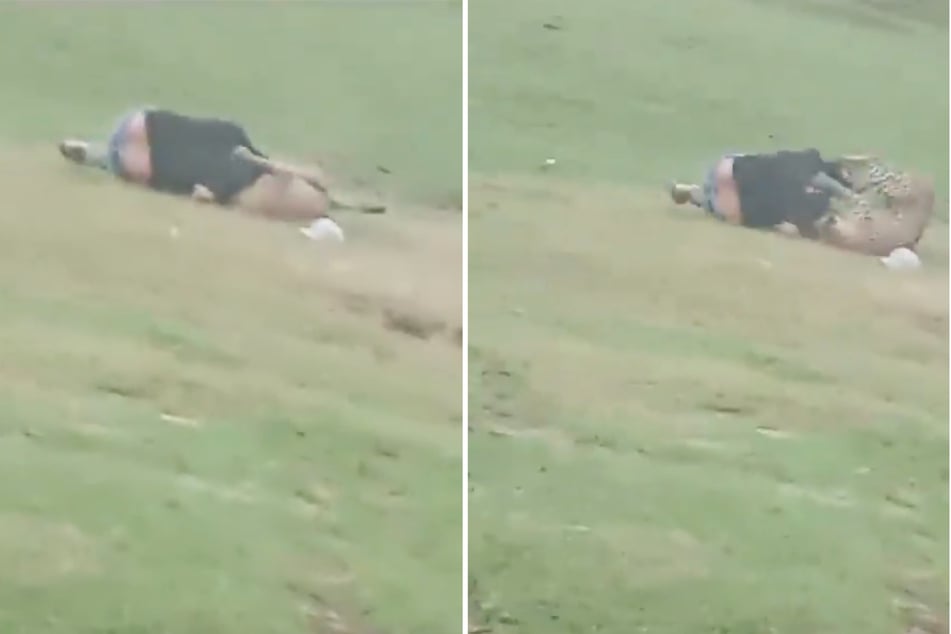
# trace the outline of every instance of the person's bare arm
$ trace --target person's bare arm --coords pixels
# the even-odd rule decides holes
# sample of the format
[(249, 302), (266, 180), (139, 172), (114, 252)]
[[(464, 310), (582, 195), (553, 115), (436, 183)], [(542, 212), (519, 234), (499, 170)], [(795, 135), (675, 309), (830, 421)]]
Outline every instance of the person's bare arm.
[(843, 198), (850, 198), (854, 197), (855, 193), (844, 185), (823, 172), (819, 172), (814, 176), (810, 182), (811, 185), (836, 197)]

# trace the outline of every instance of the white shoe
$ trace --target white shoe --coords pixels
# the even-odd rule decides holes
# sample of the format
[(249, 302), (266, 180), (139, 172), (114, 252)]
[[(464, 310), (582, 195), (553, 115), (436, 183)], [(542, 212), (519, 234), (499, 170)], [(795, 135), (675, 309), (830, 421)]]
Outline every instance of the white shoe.
[(316, 241), (320, 241), (331, 240), (340, 243), (345, 242), (345, 236), (343, 230), (335, 221), (328, 217), (323, 217), (316, 220), (308, 226), (300, 229), (301, 233), (309, 239)]
[(905, 247), (901, 247), (894, 250), (886, 257), (879, 258), (880, 260), (888, 269), (895, 270), (903, 270), (916, 269), (921, 267), (921, 260), (915, 252)]
[(58, 146), (60, 152), (63, 157), (73, 162), (81, 164), (86, 163), (89, 146), (88, 142), (72, 139), (67, 139), (60, 142)]

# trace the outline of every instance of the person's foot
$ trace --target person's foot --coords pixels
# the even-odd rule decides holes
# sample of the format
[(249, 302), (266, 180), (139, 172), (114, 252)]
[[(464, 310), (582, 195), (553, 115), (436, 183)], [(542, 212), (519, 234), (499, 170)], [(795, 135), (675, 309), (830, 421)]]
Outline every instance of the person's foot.
[(670, 188), (670, 194), (673, 201), (679, 205), (687, 203), (691, 201), (691, 194), (697, 186), (677, 183), (671, 183)]
[(75, 163), (86, 164), (89, 145), (86, 141), (68, 139), (60, 142), (58, 146), (60, 152), (63, 157)]

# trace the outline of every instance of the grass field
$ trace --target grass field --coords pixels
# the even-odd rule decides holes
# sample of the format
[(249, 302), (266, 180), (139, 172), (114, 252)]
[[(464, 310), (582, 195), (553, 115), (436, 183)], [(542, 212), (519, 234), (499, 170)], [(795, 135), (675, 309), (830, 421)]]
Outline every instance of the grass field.
[[(747, 2), (742, 0), (482, 2), (470, 6), (470, 520), (470, 619), (497, 632), (581, 632), (677, 634), (895, 634), (948, 631), (948, 325), (947, 226), (939, 221), (925, 238), (923, 270), (909, 275), (888, 274), (877, 261), (775, 236), (726, 228), (668, 202), (663, 186), (667, 178), (694, 178), (719, 151), (814, 145), (828, 151), (875, 151), (936, 176), (946, 218), (948, 157), (947, 6), (937, 2)], [(539, 168), (548, 156), (558, 161), (547, 171)]]
[[(460, 617), (461, 225), (456, 206), (460, 195), (460, 8), (457, 4), (270, 3), (198, 6), (45, 3), (0, 7), (0, 185), (5, 195), (0, 210), (0, 627), (3, 634), (290, 633), (443, 633), (457, 629)], [(103, 134), (121, 110), (144, 102), (242, 120), (265, 149), (299, 158), (322, 157), (342, 180), (371, 184), (394, 199), (393, 214), (385, 217), (339, 217), (351, 239), (344, 249), (317, 249), (288, 228), (118, 185), (103, 175), (81, 171), (58, 158), (54, 144), (62, 135)]]

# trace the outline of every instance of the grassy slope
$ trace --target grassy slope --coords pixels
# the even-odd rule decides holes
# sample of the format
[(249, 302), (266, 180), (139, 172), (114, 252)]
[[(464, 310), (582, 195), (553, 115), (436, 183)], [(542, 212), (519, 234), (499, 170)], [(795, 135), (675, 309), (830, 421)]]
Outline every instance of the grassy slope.
[[(127, 108), (145, 103), (163, 105), (191, 112), (230, 116), (245, 123), (261, 146), (301, 157), (314, 155), (342, 165), (349, 174), (418, 198), (458, 201), (461, 182), (461, 10), (457, 2), (437, 3), (311, 3), (277, 7), (251, 3), (157, 6), (150, 3), (121, 7), (106, 2), (87, 6), (1, 7), (0, 74), (8, 83), (0, 109), (5, 139), (23, 142), (57, 139), (62, 135), (106, 134), (114, 118)], [(393, 172), (390, 183), (376, 168), (379, 164)]]
[[(147, 101), (238, 116), (266, 146), (298, 154), (329, 150), (360, 173), (399, 157), (403, 163), (386, 186), (424, 200), (458, 190), (458, 9), (436, 6), (285, 6), (7, 8), (0, 9), (0, 71), (5, 83), (0, 115), (0, 184), (4, 191), (0, 222), (0, 631), (6, 633), (321, 632), (341, 618), (353, 632), (447, 632), (459, 622), (460, 353), (451, 332), (461, 321), (459, 216), (403, 206), (388, 218), (341, 218), (353, 240), (343, 252), (320, 253), (291, 230), (118, 186), (100, 174), (83, 173), (62, 162), (48, 144), (60, 135), (103, 131), (119, 108)], [(383, 327), (387, 309), (446, 325), (447, 331), (425, 343)], [(397, 72), (407, 92), (391, 94)], [(179, 38), (166, 49), (159, 38)]]
[[(663, 3), (607, 1), (592, 3), (474, 3), (470, 11), (472, 163), (470, 202), (470, 489), (470, 565), (482, 618), (504, 631), (784, 634), (893, 634), (910, 621), (925, 624), (947, 608), (948, 340), (947, 233), (942, 224), (926, 237), (929, 269), (910, 276), (886, 275), (875, 261), (773, 236), (730, 229), (669, 205), (657, 184), (675, 173), (689, 177), (722, 148), (814, 143), (827, 148), (878, 148), (943, 178), (947, 171), (947, 33), (910, 21), (907, 32), (895, 28), (894, 16), (876, 13), (877, 22), (847, 20), (862, 8), (832, 14), (724, 0)], [(876, 68), (902, 69), (899, 90), (883, 90)], [(752, 91), (740, 98), (714, 83), (712, 69), (729, 62), (726, 87)], [(548, 155), (560, 161), (548, 174), (527, 174)], [(899, 106), (913, 115), (889, 129)], [(560, 20), (562, 31), (545, 30), (541, 23)], [(836, 90), (834, 76), (850, 78)]]
[[(947, 32), (912, 22), (867, 27), (839, 15), (800, 11), (773, 1), (763, 4), (733, 0), (688, 0), (676, 3), (606, 0), (584, 4), (521, 2), (517, 10), (498, 0), (475, 2), (470, 12), (470, 134), (472, 170), (491, 173), (533, 169), (548, 157), (557, 158), (563, 175), (638, 183), (662, 183), (673, 175), (691, 179), (723, 149), (750, 149), (815, 145), (829, 151), (874, 151), (934, 174), (947, 192), (948, 91)], [(542, 28), (545, 21), (564, 26), (559, 32)]]

